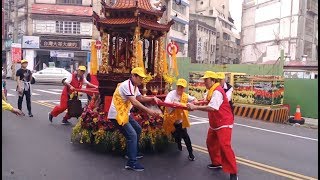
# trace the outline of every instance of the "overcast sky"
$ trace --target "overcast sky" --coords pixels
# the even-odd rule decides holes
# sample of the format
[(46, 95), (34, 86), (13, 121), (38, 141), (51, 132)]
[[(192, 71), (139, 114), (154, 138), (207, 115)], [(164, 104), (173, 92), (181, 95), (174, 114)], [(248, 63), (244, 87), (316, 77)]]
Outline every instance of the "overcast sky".
[(236, 30), (234, 31), (239, 32), (241, 31), (241, 24), (242, 8), (242, 4), (243, 0), (229, 0), (229, 10), (233, 19), (234, 19), (234, 23), (236, 28)]

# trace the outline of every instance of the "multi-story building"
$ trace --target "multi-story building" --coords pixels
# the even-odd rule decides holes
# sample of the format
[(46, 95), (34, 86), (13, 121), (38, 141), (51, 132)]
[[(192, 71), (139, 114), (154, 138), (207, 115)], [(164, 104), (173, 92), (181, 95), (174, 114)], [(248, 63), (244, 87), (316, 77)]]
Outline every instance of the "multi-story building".
[[(29, 62), (28, 68), (32, 70), (40, 70), (47, 66), (62, 67), (72, 72), (79, 64), (87, 65), (87, 57), (90, 50), (90, 42), (94, 39), (98, 39), (99, 35), (92, 22), (92, 16), (93, 8), (100, 9), (96, 6), (101, 6), (100, 2), (96, 2), (91, 0), (21, 0), (18, 11), (18, 25), (17, 29), (14, 29), (13, 23), (7, 22), (8, 37), (17, 32), (22, 46), (22, 58), (27, 59)], [(11, 59), (10, 47), (7, 48), (7, 59)], [(7, 66), (12, 66), (11, 61), (8, 61)], [(14, 11), (9, 15), (14, 18)]]
[(216, 30), (216, 51), (215, 53), (216, 55), (214, 63), (219, 64), (230, 64), (239, 63), (240, 59), (240, 39), (238, 34), (232, 31), (233, 28), (235, 28), (233, 20), (229, 12), (229, 0), (210, 0), (206, 1), (202, 0), (191, 0), (190, 3), (190, 20), (199, 20), (215, 28)]
[(170, 31), (168, 33), (167, 40), (166, 44), (170, 42), (172, 39), (179, 47), (179, 51), (177, 55), (179, 57), (187, 57), (188, 55), (188, 41), (189, 19), (189, 1), (187, 0), (169, 0), (167, 1), (161, 0), (157, 1), (155, 1), (154, 5), (160, 3), (161, 5), (166, 7), (166, 11), (165, 11), (161, 20), (159, 21), (166, 23), (172, 20), (173, 18), (174, 22), (174, 23), (171, 27)]
[(287, 63), (291, 63), (288, 61), (306, 61), (306, 64), (317, 65), (318, 57), (318, 1), (314, 0), (244, 0), (242, 8), (242, 25), (241, 29), (242, 63), (263, 63), (277, 60), (280, 55), (280, 51), (283, 49), (287, 58)]
[(5, 50), (4, 52), (5, 48), (5, 16), (6, 12), (5, 7), (5, 0), (2, 0), (2, 66), (3, 68), (6, 63), (6, 59)]
[(216, 29), (213, 27), (201, 21), (197, 20), (190, 20), (189, 29), (189, 48), (188, 50), (190, 59), (191, 58), (191, 63), (210, 64), (215, 64), (216, 52)]

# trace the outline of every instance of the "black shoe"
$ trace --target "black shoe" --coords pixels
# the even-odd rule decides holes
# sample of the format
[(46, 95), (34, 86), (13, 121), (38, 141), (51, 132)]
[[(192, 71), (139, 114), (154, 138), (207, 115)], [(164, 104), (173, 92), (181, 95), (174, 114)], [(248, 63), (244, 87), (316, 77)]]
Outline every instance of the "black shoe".
[(238, 180), (237, 174), (230, 174), (230, 180)]
[(53, 116), (52, 116), (50, 112), (48, 114), (48, 120), (52, 123)]
[(70, 125), (71, 123), (67, 120), (63, 120), (61, 124), (64, 125)]
[(195, 160), (195, 156), (193, 154), (189, 154), (188, 158), (190, 161), (194, 161)]
[(210, 164), (206, 166), (210, 169), (220, 169), (223, 167), (220, 165), (216, 165)]
[(28, 117), (33, 117), (33, 114), (31, 113), (27, 114), (30, 116)]
[(127, 164), (125, 167), (125, 169), (129, 170), (140, 171), (144, 171), (144, 167), (138, 163), (137, 163), (134, 165)]

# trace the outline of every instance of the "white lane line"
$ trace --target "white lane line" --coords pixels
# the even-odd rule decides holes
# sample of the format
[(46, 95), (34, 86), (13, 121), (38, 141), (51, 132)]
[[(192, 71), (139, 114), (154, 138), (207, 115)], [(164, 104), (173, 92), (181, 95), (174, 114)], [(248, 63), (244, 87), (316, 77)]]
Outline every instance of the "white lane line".
[[(245, 127), (258, 130), (269, 132), (273, 133), (278, 134), (294, 137), (308, 140), (317, 141), (318, 141), (318, 139), (307, 137), (297, 135), (286, 133), (281, 132), (267, 129), (251, 126), (243, 124), (235, 123), (233, 124), (235, 125)], [(202, 120), (206, 119), (208, 122), (208, 118), (198, 117), (198, 118)], [(201, 123), (195, 122), (195, 124), (203, 124)], [(193, 115), (192, 115), (188, 115), (190, 116), (197, 117)], [(194, 119), (196, 118), (191, 118)], [(190, 124), (192, 124), (191, 122)]]
[(64, 91), (61, 89), (48, 89), (54, 91), (60, 92)]
[(237, 123), (233, 123), (236, 125), (250, 128), (259, 130), (263, 131), (270, 132), (278, 134), (290, 136), (300, 138), (314, 141), (318, 141), (318, 139), (311, 138), (297, 135), (286, 133), (281, 132), (277, 131), (270, 130), (256, 127), (251, 126)]
[(193, 125), (200, 124), (204, 124), (209, 122), (192, 122), (189, 124)]
[(49, 91), (38, 89), (34, 89), (37, 91), (44, 92), (46, 93), (59, 95), (62, 93), (52, 92), (54, 91)]
[(15, 96), (13, 94), (7, 93), (8, 98), (10, 96)]
[[(15, 96), (15, 95), (8, 93), (6, 94), (9, 96)], [(41, 94), (33, 93), (31, 94), (34, 95), (39, 95)], [(12, 89), (11, 88), (11, 90), (12, 90)], [(14, 89), (14, 91), (15, 91), (15, 90)]]

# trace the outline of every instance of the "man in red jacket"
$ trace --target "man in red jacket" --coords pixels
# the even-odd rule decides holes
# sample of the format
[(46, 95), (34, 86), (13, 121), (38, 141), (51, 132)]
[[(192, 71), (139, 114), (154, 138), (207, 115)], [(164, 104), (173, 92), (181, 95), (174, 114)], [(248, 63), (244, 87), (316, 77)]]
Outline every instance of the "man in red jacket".
[[(49, 111), (48, 118), (51, 123), (54, 116), (55, 117), (62, 113), (63, 112), (68, 108), (67, 105), (68, 100), (70, 99), (70, 95), (72, 94), (75, 89), (80, 89), (82, 88), (82, 84), (86, 84), (95, 88), (99, 88), (95, 85), (94, 85), (87, 81), (85, 77), (84, 78), (84, 74), (86, 71), (86, 67), (84, 66), (79, 66), (78, 70), (65, 80), (64, 83), (65, 86), (62, 92), (60, 100), (60, 105), (54, 107), (54, 108), (50, 113)], [(71, 118), (67, 112), (62, 121), (62, 124), (64, 125), (68, 125), (71, 123), (67, 120)]]
[(234, 180), (238, 179), (237, 174), (237, 169), (235, 155), (232, 149), (231, 145), (231, 141), (232, 129), (234, 121), (234, 117), (227, 97), (217, 78), (217, 74), (211, 71), (206, 71), (203, 77), (206, 88), (208, 92), (206, 99), (208, 102), (208, 104), (204, 106), (200, 106), (189, 104), (188, 105), (189, 110), (199, 110), (208, 112), (209, 122), (210, 127), (209, 128), (206, 141), (209, 154), (211, 159), (211, 163), (207, 167), (210, 169), (217, 169), (222, 168), (226, 173), (230, 173), (230, 180)]

